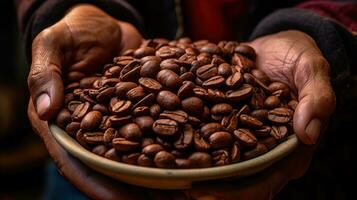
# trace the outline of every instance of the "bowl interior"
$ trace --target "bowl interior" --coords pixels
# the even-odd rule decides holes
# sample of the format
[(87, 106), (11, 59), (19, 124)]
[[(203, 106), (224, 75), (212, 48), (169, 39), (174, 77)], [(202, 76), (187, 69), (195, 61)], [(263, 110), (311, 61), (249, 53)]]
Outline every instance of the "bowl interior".
[(275, 162), (281, 159), (293, 151), (298, 145), (298, 140), (295, 135), (291, 135), (287, 140), (281, 143), (267, 153), (252, 159), (229, 165), (216, 167), (195, 169), (166, 169), (145, 167), (127, 164), (110, 160), (95, 154), (82, 147), (76, 140), (71, 137), (63, 130), (54, 124), (48, 124), (52, 134), (58, 143), (72, 155), (93, 169), (106, 175), (121, 181), (140, 186), (164, 189), (176, 189), (189, 188), (193, 182), (199, 181), (212, 180), (227, 178), (248, 176), (263, 170)]

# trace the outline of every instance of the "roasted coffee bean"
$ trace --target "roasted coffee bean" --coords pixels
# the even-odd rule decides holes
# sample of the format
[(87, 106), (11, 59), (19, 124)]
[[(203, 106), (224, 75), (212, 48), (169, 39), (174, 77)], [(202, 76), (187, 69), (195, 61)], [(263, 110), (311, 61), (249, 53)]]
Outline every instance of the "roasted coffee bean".
[(139, 127), (143, 132), (150, 131), (154, 122), (154, 119), (150, 116), (139, 116), (141, 117), (137, 117), (132, 120), (139, 126)]
[(194, 81), (195, 77), (195, 75), (191, 72), (183, 72), (185, 73), (181, 73), (180, 78), (179, 76), (180, 82), (189, 81)]
[(251, 72), (249, 71), (255, 67), (255, 66), (254, 62), (251, 60), (241, 55), (242, 54), (235, 53), (233, 56), (231, 61), (232, 65), (236, 65), (240, 67), (245, 71), (243, 72)]
[(137, 162), (137, 164), (141, 166), (144, 166), (149, 167), (153, 165), (154, 163), (152, 158), (144, 154), (142, 154), (138, 157)]
[(106, 88), (100, 91), (96, 97), (96, 100), (99, 102), (104, 103), (108, 101), (115, 95), (116, 89), (115, 87), (109, 87), (107, 88)]
[(214, 55), (212, 59), (211, 64), (218, 66), (221, 64), (226, 62), (222, 57), (218, 56), (216, 56)]
[(122, 68), (119, 66), (113, 66), (111, 67), (104, 72), (104, 76), (108, 78), (120, 77), (119, 76)]
[(223, 128), (223, 129), (232, 133), (237, 127), (238, 125), (238, 112), (237, 110), (233, 110), (229, 115), (223, 117), (222, 122), (221, 120), (221, 125)]
[(224, 77), (220, 76), (214, 76), (206, 80), (202, 83), (202, 86), (206, 88), (217, 88), (223, 85), (225, 81)]
[(266, 85), (269, 85), (270, 81), (269, 77), (262, 71), (258, 69), (252, 69), (251, 72), (252, 75)]
[(184, 81), (182, 85), (179, 89), (177, 95), (180, 99), (186, 98), (193, 95), (193, 89), (195, 88), (195, 84), (191, 81)]
[(175, 59), (165, 59), (167, 60), (163, 60), (160, 64), (160, 69), (163, 70), (165, 69), (170, 70), (177, 74), (180, 74), (180, 70), (181, 66), (177, 63), (179, 61)]
[(153, 61), (157, 62), (159, 64), (162, 60), (160, 57), (156, 56), (146, 56), (142, 58), (141, 57), (140, 61), (143, 66), (146, 62)]
[(200, 52), (203, 53), (207, 53), (213, 55), (211, 54), (216, 54), (221, 55), (222, 53), (222, 49), (220, 47), (213, 43), (208, 43), (206, 44), (200, 48)]
[(240, 147), (238, 142), (234, 142), (234, 143), (231, 148), (230, 155), (230, 156), (232, 163), (236, 163), (236, 162), (240, 161), (241, 153)]
[(280, 104), (280, 99), (276, 96), (269, 96), (269, 97), (265, 99), (264, 106), (264, 107), (268, 109), (272, 109), (278, 107)]
[(128, 100), (135, 102), (136, 102), (142, 99), (146, 94), (143, 88), (144, 87), (139, 86), (137, 87), (136, 87), (128, 91), (126, 95)]
[(152, 93), (151, 93), (147, 95), (140, 100), (135, 104), (134, 103), (133, 109), (137, 108), (138, 107), (147, 106), (152, 105), (152, 104), (155, 100), (156, 98), (154, 94)]
[(115, 148), (113, 148), (109, 150), (104, 154), (104, 157), (110, 159), (110, 160), (119, 161), (117, 162), (121, 161), (121, 157), (118, 152), (117, 152)]
[(188, 123), (194, 126), (198, 126), (201, 122), (201, 120), (196, 117), (192, 116), (189, 116), (188, 119)]
[(142, 137), (142, 133), (139, 126), (135, 123), (129, 123), (121, 127), (118, 131), (119, 135), (120, 135), (129, 140), (135, 141), (139, 141)]
[(279, 95), (279, 97), (286, 98), (288, 95), (289, 97), (290, 92), (289, 88), (286, 84), (279, 82), (272, 82), (268, 87), (271, 92), (272, 92), (273, 96), (275, 92), (275, 95)]
[(245, 146), (253, 146), (257, 144), (257, 139), (252, 132), (248, 129), (238, 128), (240, 129), (235, 130), (233, 135), (234, 135), (236, 140), (241, 144)]
[(230, 104), (224, 103), (219, 103), (221, 104), (216, 104), (211, 107), (211, 114), (218, 115), (226, 115), (232, 112), (233, 108)]
[(192, 143), (193, 139), (193, 129), (191, 125), (189, 124), (185, 124), (182, 133), (181, 131), (179, 137), (174, 143), (174, 145), (176, 149), (180, 150), (184, 150), (190, 147)]
[(111, 143), (113, 139), (117, 137), (118, 135), (117, 130), (116, 130), (113, 128), (108, 128), (104, 133), (103, 137), (103, 141), (106, 143)]
[(85, 103), (80, 104), (77, 106), (76, 107), (74, 111), (71, 116), (73, 121), (79, 121), (90, 111), (91, 107), (90, 103), (89, 102), (85, 102)]
[(136, 165), (137, 163), (137, 161), (139, 157), (142, 154), (138, 153), (127, 153), (129, 154), (124, 154), (121, 159), (122, 159), (122, 162), (129, 164)]
[(228, 88), (235, 89), (240, 87), (243, 82), (243, 77), (241, 73), (239, 72), (235, 72), (226, 79), (225, 83)]
[(267, 120), (268, 114), (268, 110), (264, 109), (260, 109), (258, 110), (254, 110), (250, 113), (250, 117), (251, 116), (259, 120), (260, 121), (265, 122)]
[(220, 64), (218, 68), (218, 73), (217, 71), (218, 75), (219, 75), (223, 77), (227, 78), (232, 75), (233, 71), (232, 73), (232, 67), (227, 63), (224, 63)]
[(207, 96), (209, 100), (216, 103), (225, 101), (226, 97), (224, 93), (221, 91), (217, 89), (208, 89), (207, 92)]
[(58, 125), (62, 128), (64, 129), (67, 125), (67, 124), (71, 122), (71, 114), (68, 109), (64, 108), (58, 113), (56, 120), (57, 125)]
[(277, 146), (278, 142), (275, 138), (276, 137), (271, 136), (269, 137), (265, 137), (258, 141), (263, 144), (270, 150)]
[(132, 105), (131, 101), (121, 100), (117, 102), (111, 107), (111, 112), (114, 114), (119, 115), (123, 115), (121, 116), (128, 114), (130, 111), (132, 107)]
[(227, 165), (231, 163), (230, 155), (228, 151), (226, 150), (217, 150), (212, 152), (212, 157), (213, 165), (216, 166), (222, 166)]
[(257, 119), (251, 116), (245, 114), (241, 114), (239, 119), (242, 124), (248, 127), (253, 128), (259, 128), (263, 126), (263, 123)]
[(91, 88), (94, 82), (99, 79), (99, 77), (93, 76), (91, 77), (86, 77), (80, 80), (79, 85), (80, 88)]
[(161, 109), (160, 105), (156, 104), (155, 104), (151, 106), (150, 109), (150, 115), (154, 118), (158, 118), (160, 113), (161, 113)]
[(293, 111), (288, 108), (276, 108), (268, 112), (268, 119), (273, 122), (278, 123), (286, 123), (290, 121), (292, 119), (293, 115)]
[(204, 65), (211, 63), (212, 57), (210, 54), (206, 53), (201, 53), (197, 56), (197, 60), (201, 62), (203, 66)]
[(147, 56), (151, 56), (155, 54), (155, 49), (150, 47), (142, 47), (138, 49), (137, 49), (133, 52), (133, 56), (136, 58), (141, 58)]
[(159, 119), (155, 121), (153, 125), (153, 131), (160, 136), (171, 136), (175, 135), (178, 131), (178, 124), (176, 121), (169, 119)]
[(130, 63), (130, 62), (134, 60), (135, 59), (131, 56), (117, 56), (119, 57), (115, 57), (113, 60), (113, 63), (119, 66), (123, 67)]
[(243, 84), (239, 89), (235, 90), (230, 90), (226, 92), (226, 98), (230, 101), (237, 103), (251, 96), (253, 90), (251, 86), (246, 84)]
[(188, 119), (188, 114), (185, 112), (181, 110), (171, 111), (167, 110), (162, 113), (161, 113), (159, 117), (165, 119), (171, 119), (181, 124), (183, 124), (187, 123)]
[(204, 108), (203, 102), (200, 98), (196, 97), (188, 97), (190, 98), (183, 99), (181, 103), (181, 105), (184, 111), (185, 111), (189, 114), (197, 116), (201, 114), (203, 112), (203, 108)]
[(128, 121), (129, 123), (132, 117), (129, 115), (127, 116), (111, 116), (108, 118), (108, 122), (109, 121), (111, 126), (115, 127), (119, 127), (124, 125), (128, 123)]
[(208, 151), (210, 148), (210, 144), (201, 136), (199, 131), (195, 131), (193, 141), (194, 139), (194, 145), (196, 150), (201, 151)]
[(267, 126), (262, 126), (261, 128), (254, 130), (254, 135), (258, 137), (264, 137), (268, 136), (271, 132), (271, 127)]
[(138, 79), (140, 75), (141, 65), (140, 67), (140, 62), (136, 60), (133, 60), (124, 67), (121, 71), (120, 76), (120, 80), (123, 81), (129, 81), (129, 82), (138, 80)]
[(107, 147), (104, 145), (99, 145), (95, 146), (92, 150), (92, 152), (100, 156), (104, 156), (107, 151), (108, 151), (108, 147)]
[(136, 83), (132, 82), (120, 82), (115, 85), (116, 90), (115, 94), (116, 92), (117, 97), (122, 98), (126, 98), (126, 96), (127, 92), (134, 88), (138, 86)]
[[(149, 60), (144, 63), (143, 64), (140, 70), (140, 76), (143, 77), (148, 77), (155, 78), (157, 74), (160, 70), (160, 64), (161, 60), (153, 59), (154, 60)], [(143, 63), (143, 58), (142, 61)], [(146, 58), (145, 56), (144, 58)], [(156, 58), (158, 58), (157, 56)]]
[(192, 161), (188, 159), (177, 158), (175, 159), (175, 163), (177, 167), (178, 168), (183, 169), (187, 169), (192, 167)]
[(98, 111), (105, 115), (106, 114), (110, 113), (109, 112), (107, 108), (104, 104), (95, 104), (92, 109), (94, 111)]
[(154, 144), (154, 139), (152, 138), (143, 138), (141, 146), (142, 149), (147, 146), (153, 144)]
[(255, 60), (256, 56), (256, 52), (255, 51), (252, 47), (248, 45), (241, 44), (237, 46), (234, 50), (234, 52), (241, 54), (252, 60)]
[(104, 78), (106, 79), (102, 79), (98, 80), (100, 81), (100, 86), (103, 87), (110, 87), (115, 86), (119, 81), (120, 83), (120, 79), (118, 78)]
[(115, 149), (120, 152), (123, 152), (132, 151), (136, 149), (140, 146), (140, 143), (138, 142), (128, 140), (124, 138), (115, 138), (112, 140), (112, 144)]
[(170, 70), (166, 69), (160, 71), (159, 72), (156, 77), (157, 80), (164, 86), (169, 88), (174, 89), (180, 86), (180, 79), (178, 75), (174, 72)]
[(210, 167), (212, 164), (212, 157), (208, 153), (202, 152), (193, 152), (188, 158), (191, 162), (192, 163), (192, 167), (197, 168), (201, 168)]
[(151, 144), (146, 146), (142, 149), (142, 153), (149, 156), (153, 156), (157, 154), (159, 152), (164, 150), (164, 147), (159, 144)]
[(255, 110), (264, 108), (266, 99), (266, 96), (263, 90), (260, 88), (255, 87), (253, 90), (252, 96), (250, 100), (250, 106)]
[(72, 122), (70, 123), (66, 126), (65, 131), (69, 134), (71, 135), (69, 136), (75, 137), (76, 134), (80, 128), (80, 122)]
[(162, 90), (164, 91), (159, 92), (156, 98), (156, 99), (160, 106), (161, 106), (166, 109), (170, 110), (174, 110), (178, 107), (179, 107), (181, 103), (180, 100), (176, 94), (172, 93), (173, 92), (166, 90)]
[(216, 66), (212, 64), (208, 64), (208, 65), (201, 66), (201, 67), (197, 69), (196, 74), (197, 77), (203, 80), (206, 80), (212, 77), (217, 75), (218, 71), (217, 67)]
[(105, 115), (102, 117), (102, 120), (99, 125), (98, 128), (99, 130), (104, 131), (111, 127), (112, 125), (110, 119), (109, 121), (109, 116)]
[(256, 146), (252, 149), (248, 150), (243, 153), (244, 159), (247, 160), (254, 158), (267, 152), (268, 152), (268, 148), (263, 144), (258, 142)]
[(86, 130), (91, 130), (97, 128), (100, 123), (102, 119), (102, 114), (98, 111), (91, 111), (87, 113), (82, 120), (80, 126), (81, 129)]
[(153, 79), (149, 78), (140, 78), (139, 81), (139, 83), (146, 91), (154, 93), (157, 93), (162, 90), (162, 85), (160, 83)]
[(203, 99), (208, 98), (208, 91), (206, 89), (199, 87), (197, 87), (197, 86), (193, 88), (193, 91), (194, 95), (198, 97)]
[(139, 106), (141, 107), (136, 107), (132, 112), (133, 115), (135, 116), (139, 116), (150, 115), (150, 110), (148, 106)]
[(272, 126), (270, 134), (272, 136), (277, 140), (280, 142), (286, 139), (288, 135), (288, 130), (286, 126)]
[(182, 56), (185, 52), (183, 49), (175, 47), (167, 46), (163, 46), (157, 50), (155, 54), (163, 59), (174, 58), (178, 58)]
[(218, 131), (220, 132), (216, 132), (210, 135), (209, 140), (209, 142), (212, 148), (222, 148), (230, 146), (233, 142), (233, 139), (230, 133), (223, 131)]
[(103, 138), (104, 133), (102, 132), (87, 132), (83, 133), (83, 140), (88, 144), (98, 144), (103, 143), (104, 139)]
[(155, 155), (154, 160), (155, 165), (160, 168), (174, 168), (175, 164), (175, 157), (170, 153), (166, 151), (160, 151)]
[(222, 128), (221, 124), (212, 122), (210, 123), (208, 123), (204, 125), (200, 128), (200, 132), (205, 139), (208, 139), (213, 133), (218, 132), (222, 130)]

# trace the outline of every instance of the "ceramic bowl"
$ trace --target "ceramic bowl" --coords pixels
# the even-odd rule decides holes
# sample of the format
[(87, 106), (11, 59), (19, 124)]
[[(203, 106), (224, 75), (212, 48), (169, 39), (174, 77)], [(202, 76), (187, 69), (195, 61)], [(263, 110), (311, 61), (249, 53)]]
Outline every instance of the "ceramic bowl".
[(292, 135), (286, 140), (268, 152), (262, 155), (252, 159), (229, 165), (216, 167), (195, 169), (170, 169), (152, 168), (126, 164), (124, 163), (113, 161), (97, 155), (84, 148), (74, 139), (67, 134), (64, 130), (53, 124), (49, 124), (49, 127), (54, 137), (61, 146), (73, 156), (75, 157), (91, 168), (103, 174), (111, 177), (120, 181), (139, 186), (162, 189), (186, 189), (191, 187), (193, 183), (208, 180), (212, 180), (237, 178), (252, 175), (265, 169), (277, 161), (288, 155), (290, 153), (298, 146), (298, 140), (296, 136)]

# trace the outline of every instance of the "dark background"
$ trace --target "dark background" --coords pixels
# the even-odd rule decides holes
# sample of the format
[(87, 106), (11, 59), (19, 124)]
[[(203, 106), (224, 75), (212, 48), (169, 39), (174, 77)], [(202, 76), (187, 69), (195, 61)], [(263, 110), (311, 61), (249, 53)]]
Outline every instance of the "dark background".
[[(15, 10), (13, 1), (0, 1), (0, 25), (1, 29), (0, 36), (1, 52), (0, 65), (0, 179), (1, 183), (0, 192), (0, 200), (25, 199), (41, 199), (44, 182), (44, 172), (48, 157), (45, 148), (37, 135), (32, 130), (27, 118), (26, 112), (28, 97), (26, 79), (29, 67), (25, 59), (22, 41), (17, 28)], [(352, 84), (348, 93), (353, 97), (348, 100), (338, 98), (339, 105), (329, 128), (317, 150), (310, 168), (304, 177), (296, 181), (292, 181), (276, 198), (281, 199), (354, 199), (354, 179), (357, 167), (351, 162), (355, 159), (356, 151), (356, 132), (354, 127), (357, 122), (354, 112), (357, 112), (357, 90), (357, 86)]]

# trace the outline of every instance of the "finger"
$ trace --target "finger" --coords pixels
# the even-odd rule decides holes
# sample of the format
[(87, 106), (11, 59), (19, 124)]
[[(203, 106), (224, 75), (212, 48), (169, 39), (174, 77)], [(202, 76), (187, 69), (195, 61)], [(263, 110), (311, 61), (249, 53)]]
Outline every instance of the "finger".
[(141, 200), (142, 199), (146, 199), (144, 194), (142, 192), (138, 192), (140, 188), (116, 181), (105, 177), (97, 173), (85, 166), (66, 152), (55, 140), (48, 127), (47, 122), (40, 119), (31, 100), (30, 101), (28, 107), (28, 115), (34, 129), (42, 138), (51, 157), (54, 161), (61, 174), (82, 192), (93, 199), (101, 199), (105, 200), (116, 199), (130, 200), (135, 199)]
[(120, 53), (121, 55), (125, 50), (138, 48), (143, 41), (143, 39), (141, 35), (136, 28), (132, 25), (128, 23), (120, 21), (118, 23), (121, 28), (122, 32), (121, 42)]
[(329, 80), (329, 66), (325, 59), (321, 58), (321, 59), (317, 58), (315, 61), (301, 64), (297, 70), (303, 70), (295, 72), (295, 82), (298, 90), (299, 98), (299, 103), (294, 114), (294, 130), (301, 141), (305, 144), (315, 144), (319, 138), (321, 130), (326, 126), (326, 122), (334, 110), (336, 101), (334, 93)]
[(35, 104), (36, 111), (41, 119), (46, 120), (50, 119), (58, 111), (62, 104), (63, 98), (63, 85), (61, 75), (62, 54), (60, 50), (58, 37), (50, 30), (45, 30), (38, 35), (33, 42), (32, 47), (32, 62), (30, 72), (28, 78), (28, 84), (32, 99)]

